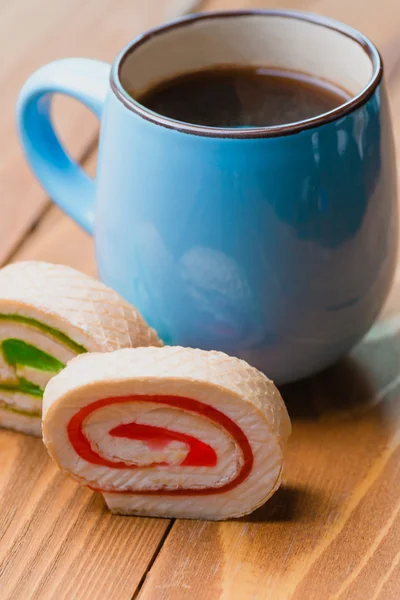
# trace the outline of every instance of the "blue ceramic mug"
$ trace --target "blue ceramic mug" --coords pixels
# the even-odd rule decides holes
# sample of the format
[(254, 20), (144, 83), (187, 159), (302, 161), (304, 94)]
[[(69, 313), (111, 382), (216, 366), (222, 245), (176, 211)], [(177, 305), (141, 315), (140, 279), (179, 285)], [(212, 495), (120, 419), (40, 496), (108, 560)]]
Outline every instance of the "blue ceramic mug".
[[(19, 97), (18, 116), (22, 144), (32, 168), (53, 200), (90, 233), (94, 232), (100, 278), (134, 304), (167, 343), (222, 350), (245, 359), (280, 383), (311, 375), (347, 352), (371, 326), (387, 295), (395, 266), (397, 230), (394, 149), (381, 59), (374, 45), (360, 33), (336, 21), (305, 13), (265, 11), (200, 14), (158, 28), (133, 41), (117, 58), (112, 66), (88, 59), (66, 59), (43, 67), (29, 78)], [(175, 75), (221, 64), (267, 66), (301, 71), (329, 81), (349, 91), (350, 101), (318, 117), (282, 126), (240, 129), (208, 128), (169, 119), (146, 108), (135, 99), (151, 85)], [(89, 178), (69, 157), (56, 136), (50, 117), (52, 94), (63, 93), (80, 100), (101, 119), (100, 151), (96, 182)]]

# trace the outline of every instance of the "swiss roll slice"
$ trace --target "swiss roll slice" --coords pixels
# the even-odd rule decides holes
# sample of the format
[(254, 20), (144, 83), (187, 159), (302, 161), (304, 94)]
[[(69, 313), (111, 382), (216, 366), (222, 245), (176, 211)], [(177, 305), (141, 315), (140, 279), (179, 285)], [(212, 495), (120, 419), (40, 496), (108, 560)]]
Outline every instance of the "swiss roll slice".
[(283, 451), (292, 426), (278, 389), (267, 377), (243, 361), (219, 352), (176, 347), (126, 349), (104, 354), (89, 354), (77, 357), (46, 386), (43, 404), (43, 440), (50, 454), (62, 469), (80, 483), (102, 493), (108, 506), (113, 513), (166, 517), (195, 518), (216, 520), (240, 516), (251, 512), (265, 502), (280, 485), (283, 463)]
[(32, 261), (13, 264), (0, 270), (0, 426), (39, 436), (41, 435), (41, 408), (44, 388), (50, 379), (66, 366), (68, 361), (78, 355), (90, 351), (103, 352), (141, 345), (161, 344), (156, 334), (145, 322), (138, 312), (115, 292), (98, 281), (71, 268), (64, 266)]

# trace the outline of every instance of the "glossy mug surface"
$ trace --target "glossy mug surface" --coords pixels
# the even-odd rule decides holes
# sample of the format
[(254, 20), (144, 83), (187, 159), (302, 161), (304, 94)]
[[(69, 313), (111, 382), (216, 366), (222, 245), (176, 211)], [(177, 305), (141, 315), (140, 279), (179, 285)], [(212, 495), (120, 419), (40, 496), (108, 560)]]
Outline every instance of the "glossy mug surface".
[[(271, 11), (204, 14), (187, 18), (152, 31), (134, 41), (119, 55), (113, 66), (86, 59), (67, 59), (43, 67), (26, 82), (19, 99), (18, 120), (22, 143), (32, 168), (54, 201), (95, 237), (99, 273), (102, 280), (133, 303), (167, 343), (222, 350), (245, 359), (280, 383), (307, 376), (325, 367), (347, 352), (371, 326), (386, 298), (394, 270), (396, 255), (396, 184), (393, 143), (381, 59), (374, 45), (356, 31), (335, 21), (309, 14)], [(351, 101), (321, 116), (290, 125), (253, 129), (224, 129), (203, 127), (170, 120), (143, 107), (127, 93), (128, 89), (139, 95), (152, 84), (175, 75), (221, 64), (263, 65), (302, 71), (335, 83), (352, 93)], [(49, 114), (52, 94), (59, 92), (79, 99), (102, 119), (97, 181), (92, 181), (66, 154), (54, 132)]]

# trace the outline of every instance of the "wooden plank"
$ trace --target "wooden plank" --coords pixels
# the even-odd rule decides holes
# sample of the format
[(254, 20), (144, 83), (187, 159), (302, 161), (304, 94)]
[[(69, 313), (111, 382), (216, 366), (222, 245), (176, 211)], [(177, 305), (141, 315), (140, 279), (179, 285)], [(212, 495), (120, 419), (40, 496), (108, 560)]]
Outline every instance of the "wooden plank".
[[(68, 265), (92, 276), (96, 274), (96, 266), (93, 239), (69, 218), (55, 205), (50, 205), (35, 229), (26, 237), (12, 257), (12, 262), (27, 260), (39, 260)], [(84, 163), (85, 170), (93, 177), (95, 173), (97, 157), (97, 152), (94, 152)]]
[[(293, 420), (293, 434), (289, 444), (282, 488), (266, 505), (251, 516), (238, 521), (218, 524), (182, 521), (176, 522), (146, 581), (139, 600), (202, 599), (205, 588), (209, 600), (240, 598), (287, 600), (318, 600), (322, 597), (352, 600), (365, 599), (396, 600), (400, 583), (397, 570), (400, 533), (399, 499), (400, 463), (400, 382), (398, 371), (400, 360), (400, 314), (389, 309), (376, 342), (366, 343), (357, 350), (354, 360), (347, 360), (314, 379), (282, 390)], [(398, 308), (400, 296), (400, 280), (392, 298)]]
[[(15, 102), (20, 88), (29, 75), (42, 65), (53, 60), (70, 56), (85, 56), (107, 61), (111, 61), (117, 53), (132, 37), (167, 18), (172, 18), (190, 7), (189, 0), (171, 0), (161, 3), (157, 0), (148, 0), (144, 3), (140, 0), (67, 0), (13, 0), (2, 5), (0, 28), (0, 50), (7, 60), (2, 61), (0, 80), (2, 92), (0, 96), (0, 234), (0, 263), (4, 263), (11, 254), (21, 238), (39, 218), (48, 200), (40, 186), (32, 176), (21, 152), (14, 122)], [(98, 126), (94, 117), (77, 102), (63, 98), (57, 98), (54, 109), (56, 125), (74, 157), (81, 157), (96, 133)]]
[[(62, 599), (130, 599), (135, 593), (169, 526), (169, 521), (115, 517), (106, 510), (100, 496), (80, 488), (57, 470), (39, 440), (11, 432), (0, 431), (0, 596), (2, 600), (57, 598)], [(0, 37), (9, 58), (0, 78), (7, 72), (9, 76), (4, 82), (0, 105), (4, 117), (0, 117), (0, 214), (0, 263), (10, 256), (18, 245), (17, 259), (41, 259), (69, 264), (93, 275), (95, 270), (92, 240), (54, 207), (49, 208), (49, 201), (26, 167), (10, 119), (17, 90), (27, 75), (41, 64), (63, 56), (74, 54), (109, 59), (137, 32), (155, 24), (166, 15), (170, 17), (186, 8), (181, 1), (172, 0), (160, 6), (156, 0), (148, 2), (118, 0), (117, 4), (109, 0), (90, 1), (83, 4), (75, 0), (65, 3), (61, 0), (17, 0), (2, 10)], [(97, 126), (82, 108), (61, 101), (56, 108), (56, 121), (74, 156), (79, 157), (94, 137)], [(94, 155), (86, 166), (93, 174), (95, 159)], [(21, 236), (32, 227), (31, 235), (21, 244)], [(43, 19), (33, 18), (42, 15)]]
[[(206, 597), (210, 600), (252, 599), (257, 600), (319, 600), (326, 597), (332, 600), (397, 600), (400, 593), (400, 405), (400, 266), (396, 282), (381, 321), (374, 334), (353, 352), (352, 356), (319, 376), (282, 390), (293, 421), (293, 433), (289, 446), (282, 488), (266, 505), (249, 517), (227, 523), (175, 522), (139, 594), (139, 600), (194, 600)], [(400, 47), (398, 43), (398, 20), (400, 8), (396, 0), (386, 2), (384, 11), (377, 1), (349, 2), (345, 0), (296, 1), (274, 0), (267, 6), (310, 10), (343, 20), (359, 28), (375, 41), (383, 53), (393, 107), (400, 102)], [(205, 10), (266, 6), (265, 1), (213, 0), (204, 5)], [(400, 137), (400, 113), (393, 111), (395, 136)]]
[[(50, 459), (41, 441), (12, 432), (0, 430), (0, 515), (0, 600), (57, 598), (61, 599), (104, 599), (127, 600), (132, 597), (169, 526), (169, 521), (115, 517), (108, 512), (100, 496), (82, 489), (62, 475)], [(14, 260), (46, 260), (70, 265), (90, 274), (96, 274), (92, 239), (54, 206), (45, 215), (37, 227), (21, 246)], [(85, 166), (90, 173), (94, 174), (96, 158), (94, 154)]]
[(3, 430), (0, 434), (0, 451), (2, 456), (0, 506), (2, 517), (0, 527), (0, 577), (1, 599), (7, 600), (56, 598), (68, 600), (78, 598), (127, 600), (131, 598), (166, 530), (167, 522), (147, 519), (131, 519), (112, 516), (105, 507), (100, 496), (78, 486), (59, 471), (49, 458), (42, 443), (38, 440)]
[[(400, 574), (398, 499), (399, 495), (399, 408), (395, 406), (399, 393), (398, 373), (400, 362), (400, 270), (398, 280), (385, 314), (385, 319), (373, 342), (358, 349), (356, 362), (348, 360), (318, 377), (283, 391), (294, 422), (294, 432), (289, 447), (284, 485), (269, 503), (247, 519), (222, 524), (176, 521), (139, 594), (141, 600), (232, 599), (312, 600), (321, 598), (391, 600), (398, 597)], [(101, 507), (99, 498), (76, 486), (54, 471), (45, 454), (35, 453), (36, 441), (26, 447), (23, 437), (7, 433), (5, 441), (0, 435), (0, 450), (7, 448), (7, 462), (0, 471), (0, 487), (8, 490), (14, 479), (29, 480), (26, 496), (18, 485), (17, 498), (9, 492), (1, 506), (4, 526), (11, 541), (3, 547), (0, 529), (0, 551), (9, 554), (3, 573), (0, 565), (0, 587), (6, 580), (8, 598), (79, 598), (104, 597), (105, 583), (98, 591), (94, 581), (110, 581), (110, 571), (116, 572), (109, 598), (128, 598), (128, 590), (140, 589), (140, 581), (167, 531), (165, 521), (147, 521), (151, 524), (142, 526), (143, 521), (107, 516)], [(315, 10), (345, 20), (361, 28), (383, 48), (394, 106), (400, 101), (399, 66), (400, 47), (395, 43), (397, 31), (395, 15), (400, 10), (393, 0), (382, 11), (376, 0), (360, 3), (298, 0), (290, 3), (275, 1), (267, 5)], [(19, 249), (14, 259), (34, 258), (69, 264), (91, 274), (95, 269), (92, 241), (53, 206)], [(103, 560), (109, 547), (124, 534), (125, 523), (133, 524), (120, 546), (133, 542), (128, 564), (118, 564), (119, 556), (112, 556), (105, 572), (93, 571), (93, 581), (88, 574), (96, 561)], [(66, 515), (65, 524), (56, 510), (64, 498)], [(204, 8), (225, 8), (229, 3), (216, 0)], [(21, 586), (13, 569), (28, 571)], [(395, 133), (399, 134), (400, 118), (394, 118)], [(232, 0), (230, 6), (245, 6), (247, 2)], [(386, 361), (384, 370), (380, 366), (380, 356)], [(153, 523), (165, 527), (154, 532)], [(42, 461), (46, 466), (37, 471), (37, 464)], [(45, 542), (42, 546), (39, 539), (44, 533)], [(121, 528), (113, 523), (121, 518)]]

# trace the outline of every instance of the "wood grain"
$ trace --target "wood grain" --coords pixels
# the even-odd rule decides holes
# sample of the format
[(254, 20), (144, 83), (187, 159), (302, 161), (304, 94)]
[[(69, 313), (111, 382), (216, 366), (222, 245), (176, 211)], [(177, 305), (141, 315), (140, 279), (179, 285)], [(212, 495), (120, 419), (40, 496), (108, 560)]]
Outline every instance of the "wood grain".
[(39, 599), (56, 598), (65, 600), (86, 598), (102, 600), (106, 598), (118, 600), (131, 598), (167, 527), (168, 522), (145, 519), (127, 519), (111, 516), (99, 495), (79, 487), (63, 475), (50, 460), (41, 441), (3, 430), (0, 435), (0, 451), (2, 456), (0, 509), (2, 517), (0, 527), (0, 596), (2, 600)]
[[(79, 488), (54, 469), (39, 441), (3, 431), (0, 436), (0, 600), (43, 599), (139, 598), (143, 600), (322, 600), (397, 600), (400, 596), (400, 267), (396, 282), (380, 323), (348, 359), (313, 379), (282, 389), (295, 426), (288, 450), (283, 487), (265, 506), (246, 519), (224, 523), (176, 521), (169, 532), (169, 521), (113, 517), (105, 511), (100, 497)], [(146, 11), (139, 11), (139, 2), (119, 2), (118, 14), (111, 9), (111, 1), (89, 2), (76, 19), (77, 2), (65, 3), (40, 0), (19, 0), (8, 6), (5, 21), (0, 21), (0, 37), (19, 21), (22, 8), (26, 7), (26, 40), (20, 48), (16, 40), (10, 56), (17, 70), (9, 69), (12, 87), (34, 67), (55, 57), (71, 53), (70, 36), (74, 35), (74, 52), (107, 60), (133, 33), (155, 21), (156, 0), (146, 4)], [(13, 260), (36, 259), (65, 263), (93, 275), (95, 263), (92, 240), (48, 201), (26, 168), (9, 127), (12, 101), (0, 113), (9, 117), (0, 123), (0, 214), (7, 217), (8, 227), (0, 219), (0, 258), (8, 256), (14, 247)], [(384, 6), (376, 0), (269, 0), (268, 6), (311, 10), (346, 21), (368, 34), (382, 50), (389, 84), (397, 141), (400, 133), (400, 52), (399, 35), (400, 7), (397, 0), (385, 0)], [(69, 111), (66, 101), (57, 114), (64, 135), (78, 157), (95, 135), (96, 125), (79, 108)], [(204, 9), (266, 7), (266, 1), (214, 0), (204, 3)], [(34, 10), (48, 5), (48, 13), (36, 34), (30, 31), (29, 22)], [(61, 40), (51, 32), (66, 20)], [(85, 165), (93, 173), (95, 160), (93, 154)], [(32, 49), (28, 67), (23, 61), (27, 49)], [(132, 15), (132, 25), (120, 15)], [(34, 228), (23, 240), (23, 234), (34, 224)]]
[[(106, 510), (101, 497), (79, 487), (58, 471), (39, 440), (0, 429), (0, 600), (51, 599), (129, 600), (134, 595), (169, 526), (169, 521), (115, 517)], [(162, 20), (165, 15), (174, 16), (186, 8), (183, 3), (172, 0), (161, 5), (155, 0), (144, 3), (135, 0), (114, 2), (101, 0), (87, 2), (38, 0), (17, 0), (0, 9), (0, 41), (8, 59), (1, 74), (2, 84), (0, 129), (0, 264), (6, 260), (39, 259), (68, 264), (90, 274), (95, 274), (93, 241), (52, 205), (27, 168), (18, 144), (12, 119), (16, 92), (30, 72), (50, 60), (74, 54), (109, 60), (132, 36)], [(55, 119), (61, 135), (76, 158), (83, 156), (92, 145), (97, 129), (94, 118), (81, 107), (68, 100), (55, 103)], [(84, 166), (94, 175), (96, 158), (93, 154)]]
[[(48, 201), (46, 195), (32, 176), (20, 150), (14, 120), (15, 104), (19, 90), (29, 75), (42, 65), (57, 59), (72, 56), (83, 56), (111, 62), (118, 52), (132, 37), (167, 18), (172, 18), (190, 6), (182, 0), (170, 0), (161, 3), (157, 0), (98, 0), (52, 0), (14, 0), (1, 3), (0, 36), (0, 49), (3, 57), (0, 75), (1, 94), (0, 99), (0, 209), (2, 217), (0, 221), (0, 264), (8, 259), (21, 239), (39, 219)], [(61, 138), (66, 141), (69, 150), (74, 157), (82, 157), (96, 134), (98, 125), (93, 115), (75, 101), (58, 97), (55, 102), (54, 116)]]
[[(293, 420), (293, 434), (289, 444), (283, 486), (266, 505), (248, 518), (227, 523), (175, 522), (148, 576), (139, 596), (140, 600), (187, 600), (206, 599), (297, 600), (397, 600), (400, 596), (400, 272), (381, 321), (370, 336), (344, 361), (317, 377), (281, 390)], [(398, 20), (392, 16), (400, 13), (398, 1), (385, 2), (385, 11), (374, 1), (350, 2), (343, 0), (301, 1), (279, 1), (268, 2), (268, 7), (289, 8), (311, 10), (343, 20), (361, 29), (378, 44), (383, 54), (393, 107), (400, 105), (400, 53)], [(205, 9), (218, 8), (264, 7), (267, 3), (217, 0), (206, 3)], [(393, 110), (395, 136), (400, 134), (399, 110)]]
[[(0, 430), (0, 549), (0, 600), (39, 599), (104, 599), (127, 600), (132, 597), (169, 527), (169, 521), (114, 517), (107, 510), (100, 496), (82, 489), (59, 472), (49, 457), (41, 441), (26, 436)], [(91, 275), (96, 274), (92, 239), (54, 206), (50, 206), (35, 229), (23, 242), (12, 260), (44, 260), (72, 266)], [(93, 176), (97, 156), (93, 154), (84, 166)]]
[[(96, 274), (96, 266), (93, 239), (55, 205), (50, 204), (34, 230), (22, 242), (13, 255), (12, 262), (27, 260), (39, 260), (68, 265), (92, 276)], [(83, 164), (86, 170), (92, 177), (96, 173), (97, 152), (94, 152)]]
[(286, 600), (319, 600), (323, 598), (347, 600), (371, 599), (392, 600), (399, 598), (400, 503), (399, 499), (400, 485), (400, 316), (399, 312), (400, 284), (398, 280), (381, 322), (351, 356), (319, 376), (296, 385), (283, 387), (282, 392), (293, 421), (293, 434), (289, 443), (283, 486), (266, 505), (248, 518), (226, 523), (208, 523), (176, 521), (147, 579), (139, 600), (202, 599), (205, 588), (209, 600), (239, 598)]

